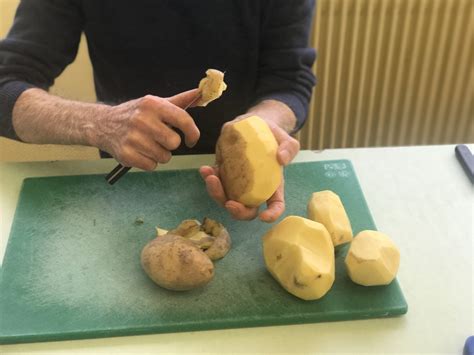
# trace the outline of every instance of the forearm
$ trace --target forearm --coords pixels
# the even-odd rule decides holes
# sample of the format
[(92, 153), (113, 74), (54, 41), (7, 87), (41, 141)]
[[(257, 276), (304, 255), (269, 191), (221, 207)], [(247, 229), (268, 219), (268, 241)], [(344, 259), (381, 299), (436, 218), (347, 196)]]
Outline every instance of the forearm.
[(247, 113), (249, 114), (256, 115), (267, 121), (271, 121), (288, 133), (292, 132), (295, 127), (297, 120), (295, 115), (293, 111), (285, 104), (279, 101), (275, 100), (264, 100), (249, 109)]
[(14, 130), (21, 140), (28, 143), (43, 144), (69, 144), (94, 146), (98, 147), (98, 141), (97, 118), (106, 115), (110, 109), (110, 106), (99, 104), (85, 103), (68, 100), (52, 95), (40, 89), (33, 88), (27, 90), (22, 93), (14, 105), (12, 118)]

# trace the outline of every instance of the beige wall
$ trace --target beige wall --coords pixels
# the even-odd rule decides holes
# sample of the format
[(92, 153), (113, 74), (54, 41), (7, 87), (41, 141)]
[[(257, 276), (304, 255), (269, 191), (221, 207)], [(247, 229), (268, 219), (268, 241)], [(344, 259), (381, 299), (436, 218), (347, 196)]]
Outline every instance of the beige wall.
[[(0, 137), (0, 161), (17, 161), (79, 159), (93, 159), (98, 158), (97, 150), (93, 148), (80, 147), (24, 144)], [(83, 36), (80, 45), (78, 55), (75, 62), (66, 69), (56, 81), (51, 91), (63, 97), (80, 100), (93, 102), (95, 98), (92, 75), (92, 70), (89, 59), (85, 39)], [(7, 33), (12, 23), (13, 19), (19, 0), (0, 0), (0, 38), (3, 38)]]

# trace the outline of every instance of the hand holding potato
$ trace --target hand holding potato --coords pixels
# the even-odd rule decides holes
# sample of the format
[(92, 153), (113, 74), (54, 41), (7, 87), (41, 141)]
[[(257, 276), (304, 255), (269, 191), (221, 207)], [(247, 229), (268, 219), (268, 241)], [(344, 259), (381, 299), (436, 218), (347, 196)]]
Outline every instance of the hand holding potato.
[[(228, 210), (234, 218), (242, 220), (251, 220), (258, 216), (258, 206), (247, 206), (240, 202), (231, 199), (226, 195), (224, 186), (221, 180), (221, 174), (218, 167), (203, 166), (200, 170), (201, 175), (205, 181), (209, 195), (217, 202)], [(277, 142), (276, 153), (276, 160), (282, 166), (289, 164), (299, 150), (299, 144), (297, 140), (292, 137), (276, 124), (269, 120), (265, 120)], [(259, 217), (262, 221), (269, 222), (273, 222), (283, 213), (285, 208), (284, 197), (284, 182), (281, 178), (281, 184), (271, 196), (267, 199), (267, 209), (260, 213)], [(249, 118), (250, 114), (241, 116), (223, 126), (223, 131), (235, 123)]]

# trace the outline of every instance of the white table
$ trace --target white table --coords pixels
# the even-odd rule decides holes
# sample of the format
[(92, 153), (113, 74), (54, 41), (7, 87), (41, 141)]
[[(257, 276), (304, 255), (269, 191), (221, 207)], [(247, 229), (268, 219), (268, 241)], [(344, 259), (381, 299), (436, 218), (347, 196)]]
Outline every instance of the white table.
[[(336, 159), (349, 159), (353, 162), (369, 206), (378, 228), (391, 236), (400, 247), (402, 259), (398, 278), (409, 305), (408, 314), (399, 318), (225, 330), (154, 335), (75, 341), (12, 345), (0, 347), (0, 354), (24, 352), (52, 354), (63, 353), (108, 353), (112, 354), (125, 353), (155, 354), (160, 353), (342, 353), (422, 353), (461, 354), (464, 342), (468, 336), (474, 334), (474, 272), (473, 267), (474, 249), (473, 242), (474, 216), (473, 212), (474, 192), (473, 187), (454, 155), (454, 145), (418, 147), (326, 150), (321, 152), (303, 151), (295, 161), (306, 161)], [(111, 160), (96, 161), (74, 161), (18, 163), (0, 163), (0, 191), (1, 231), (0, 255), (3, 256), (22, 181), (24, 177), (100, 173), (108, 172), (116, 163)], [(212, 163), (213, 157), (207, 156), (174, 158), (164, 169), (197, 167), (204, 163)]]

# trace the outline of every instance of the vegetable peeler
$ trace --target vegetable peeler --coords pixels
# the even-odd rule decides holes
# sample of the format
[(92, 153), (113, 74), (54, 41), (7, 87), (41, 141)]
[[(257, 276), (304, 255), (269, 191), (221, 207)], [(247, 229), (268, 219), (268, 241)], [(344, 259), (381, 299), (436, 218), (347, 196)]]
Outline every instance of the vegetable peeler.
[[(126, 167), (121, 164), (118, 164), (105, 178), (107, 182), (111, 185), (112, 185), (116, 182), (132, 168), (130, 167)], [(201, 94), (199, 94), (194, 100), (185, 107), (182, 109), (186, 110), (194, 104), (201, 98)]]

